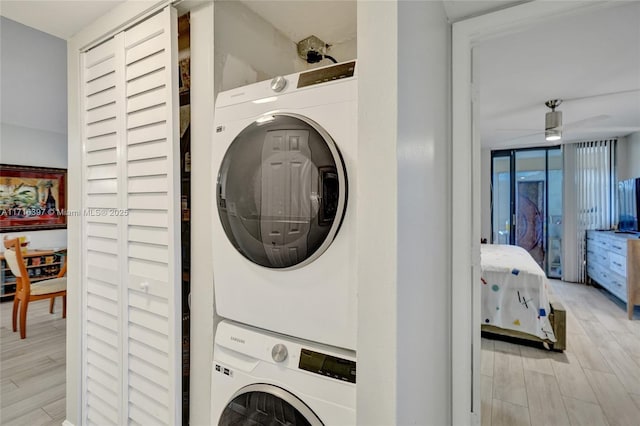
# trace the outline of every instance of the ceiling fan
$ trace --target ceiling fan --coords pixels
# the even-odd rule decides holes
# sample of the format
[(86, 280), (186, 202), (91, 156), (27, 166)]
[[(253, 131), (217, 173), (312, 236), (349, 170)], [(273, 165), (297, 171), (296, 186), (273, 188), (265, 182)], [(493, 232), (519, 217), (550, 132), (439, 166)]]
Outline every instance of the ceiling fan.
[(562, 99), (555, 99), (544, 102), (546, 106), (551, 109), (551, 112), (547, 112), (545, 116), (545, 141), (558, 141), (562, 139), (562, 112), (554, 110), (562, 103)]
[(495, 129), (501, 132), (534, 132), (513, 138), (510, 140), (516, 140), (541, 134), (545, 134), (545, 140), (549, 142), (559, 143), (563, 143), (563, 133), (575, 131), (594, 133), (600, 133), (605, 132), (613, 134), (626, 134), (640, 131), (640, 127), (589, 127), (595, 124), (610, 119), (611, 115), (601, 114), (565, 124), (563, 122), (562, 111), (556, 109), (563, 103), (573, 102), (586, 99), (631, 93), (640, 92), (640, 88), (616, 92), (612, 92), (567, 99), (551, 99), (544, 102), (544, 105), (552, 110), (545, 113), (545, 125), (544, 130), (530, 129)]

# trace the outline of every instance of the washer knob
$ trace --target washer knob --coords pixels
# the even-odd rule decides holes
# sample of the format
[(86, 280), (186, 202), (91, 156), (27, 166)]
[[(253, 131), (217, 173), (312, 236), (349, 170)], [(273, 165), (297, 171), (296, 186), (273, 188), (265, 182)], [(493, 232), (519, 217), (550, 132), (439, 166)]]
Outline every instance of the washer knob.
[(273, 91), (277, 92), (281, 92), (285, 88), (287, 84), (287, 80), (282, 76), (277, 76), (271, 80), (270, 86)]
[(282, 362), (286, 360), (288, 355), (288, 352), (286, 346), (282, 344), (276, 344), (272, 349), (272, 357), (275, 362)]

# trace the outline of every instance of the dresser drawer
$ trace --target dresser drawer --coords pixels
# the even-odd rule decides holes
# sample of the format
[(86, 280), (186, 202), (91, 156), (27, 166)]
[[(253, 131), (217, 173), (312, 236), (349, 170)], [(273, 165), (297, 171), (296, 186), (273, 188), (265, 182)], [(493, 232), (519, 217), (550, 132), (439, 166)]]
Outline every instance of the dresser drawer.
[(604, 267), (609, 267), (609, 258), (606, 251), (600, 247), (594, 244), (595, 245), (587, 246), (587, 263), (591, 263), (601, 265)]
[(597, 271), (594, 278), (597, 283), (601, 286), (606, 289), (617, 297), (626, 302), (627, 298), (626, 289), (626, 282), (622, 279), (616, 274), (609, 271)]
[(619, 256), (626, 258), (627, 254), (627, 240), (625, 239), (610, 237), (608, 243), (608, 247), (611, 252)]
[(595, 238), (591, 239), (587, 239), (587, 248), (591, 248), (594, 252), (598, 253), (599, 252), (606, 252), (609, 250), (608, 247), (608, 243), (602, 238)]
[(613, 252), (609, 252), (609, 268), (614, 272), (622, 276), (626, 276), (627, 274), (626, 256), (622, 256)]

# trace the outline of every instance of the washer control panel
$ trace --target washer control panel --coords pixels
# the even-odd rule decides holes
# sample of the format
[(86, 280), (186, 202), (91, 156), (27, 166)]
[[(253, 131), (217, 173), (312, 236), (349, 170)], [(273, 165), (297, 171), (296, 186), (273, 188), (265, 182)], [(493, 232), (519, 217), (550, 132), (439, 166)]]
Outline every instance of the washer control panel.
[(328, 377), (353, 383), (356, 383), (356, 362), (349, 360), (302, 348), (298, 366), (300, 369)]

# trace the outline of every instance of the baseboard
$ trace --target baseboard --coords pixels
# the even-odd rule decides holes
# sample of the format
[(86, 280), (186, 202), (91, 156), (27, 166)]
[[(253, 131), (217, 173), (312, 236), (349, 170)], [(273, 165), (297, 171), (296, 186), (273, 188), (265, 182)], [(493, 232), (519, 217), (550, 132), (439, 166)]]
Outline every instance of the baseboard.
[(65, 419), (63, 423), (62, 422), (62, 426), (74, 426), (74, 424)]

